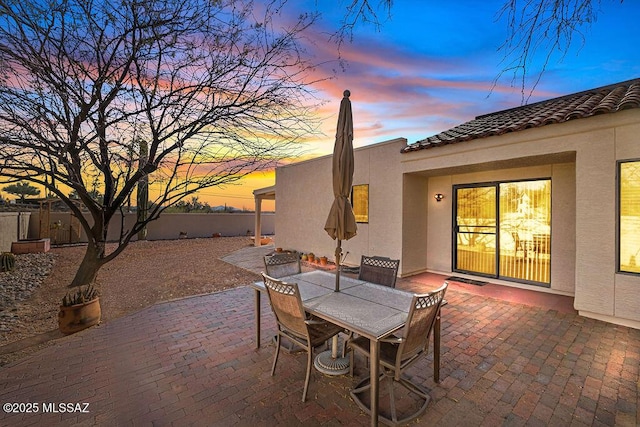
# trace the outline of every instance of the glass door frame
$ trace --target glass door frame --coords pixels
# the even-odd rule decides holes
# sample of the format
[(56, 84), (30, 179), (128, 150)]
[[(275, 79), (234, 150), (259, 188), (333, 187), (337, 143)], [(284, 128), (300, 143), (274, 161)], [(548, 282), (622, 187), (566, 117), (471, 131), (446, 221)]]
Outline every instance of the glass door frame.
[[(499, 223), (499, 207), (500, 203), (499, 198), (499, 188), (500, 182), (488, 182), (483, 183), (463, 184), (457, 184), (452, 187), (453, 197), (452, 222), (453, 226), (452, 231), (452, 272), (455, 272), (490, 278), (498, 278), (499, 270), (499, 254), (498, 250), (500, 242)], [(494, 233), (475, 233), (485, 235), (494, 235), (496, 248), (494, 256), (494, 274), (486, 273), (470, 270), (466, 270), (457, 268), (458, 260), (458, 236), (460, 226), (457, 219), (458, 207), (458, 189), (481, 188), (484, 187), (494, 189), (495, 203), (494, 219), (496, 223), (492, 226), (472, 226), (475, 227), (494, 227)]]
[[(548, 256), (548, 273), (547, 281), (538, 281), (522, 277), (509, 276), (501, 273), (502, 265), (501, 259), (504, 254), (504, 249), (501, 243), (502, 225), (503, 219), (501, 216), (501, 186), (505, 184), (518, 183), (529, 183), (537, 181), (549, 181), (550, 186), (552, 181), (550, 177), (512, 180), (483, 182), (466, 184), (457, 184), (452, 186), (453, 201), (452, 210), (452, 234), (451, 271), (466, 274), (483, 277), (492, 278), (544, 287), (550, 287), (550, 263), (551, 259), (550, 254), (551, 229), (549, 227), (547, 244)], [(459, 189), (480, 188), (484, 187), (489, 188), (493, 188), (495, 193), (495, 202), (494, 211), (495, 223), (493, 227), (495, 232), (494, 273), (485, 273), (478, 271), (457, 268), (459, 263), (458, 239), (460, 223), (458, 225), (458, 203)], [(549, 210), (548, 214), (551, 218), (551, 191), (548, 195)], [(490, 226), (478, 226), (481, 227), (492, 227)]]

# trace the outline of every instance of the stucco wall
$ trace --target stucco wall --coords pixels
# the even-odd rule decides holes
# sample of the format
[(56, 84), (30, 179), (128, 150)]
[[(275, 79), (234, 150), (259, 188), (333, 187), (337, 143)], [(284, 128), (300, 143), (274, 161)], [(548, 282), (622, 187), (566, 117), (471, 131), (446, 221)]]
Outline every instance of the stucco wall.
[(11, 243), (23, 239), (27, 238), (29, 220), (31, 213), (29, 212), (0, 212), (0, 252), (9, 252), (11, 249)]
[[(176, 239), (180, 237), (180, 232), (186, 232), (188, 238), (205, 237), (212, 237), (213, 234), (218, 233), (222, 236), (240, 236), (254, 233), (255, 217), (254, 213), (224, 213), (194, 214), (166, 213), (161, 215), (159, 219), (151, 222), (148, 227), (147, 240), (163, 240)], [(275, 230), (275, 213), (262, 213), (262, 235), (272, 235)], [(118, 239), (120, 228), (120, 216), (114, 219), (109, 231), (108, 240), (113, 241)], [(30, 223), (30, 236), (35, 237), (39, 236), (39, 215), (36, 211), (32, 216)], [(69, 213), (51, 212), (51, 223), (60, 220), (65, 228), (68, 229)], [(135, 213), (125, 215), (125, 229), (135, 222)], [(83, 230), (80, 237), (80, 242), (87, 242), (86, 235)]]
[[(618, 316), (630, 319), (640, 320), (640, 276), (617, 273), (619, 274), (615, 274), (614, 313)], [(640, 119), (637, 122), (616, 128), (615, 137), (615, 160), (640, 159)]]
[[(396, 165), (400, 164), (400, 149), (406, 145), (406, 139), (397, 139), (361, 148), (354, 149), (354, 185), (369, 184), (369, 223), (358, 223), (357, 236), (342, 243), (343, 253), (349, 252), (344, 264), (359, 265), (361, 255), (376, 255), (400, 258), (402, 242), (401, 213), (402, 176), (397, 173)], [(330, 238), (324, 230), (324, 226), (333, 198), (333, 192), (331, 184), (332, 164), (330, 155), (281, 167), (276, 170), (276, 204), (278, 213), (276, 219), (276, 245), (288, 249), (295, 249), (302, 252), (309, 252), (334, 258), (336, 242)]]
[[(640, 327), (640, 276), (616, 273), (616, 160), (640, 159), (640, 109), (633, 109), (489, 138), (404, 154), (401, 163), (401, 172), (429, 177), (428, 190), (428, 237), (426, 247), (428, 258), (424, 268), (438, 270), (450, 264), (451, 198), (445, 198), (437, 207), (431, 193), (440, 192), (450, 195), (452, 184), (509, 179), (522, 179), (552, 176), (552, 291), (575, 293), (575, 307), (583, 315)], [(404, 248), (405, 253), (414, 249)]]
[[(640, 276), (617, 273), (616, 256), (616, 160), (640, 159), (640, 109), (632, 109), (472, 141), (401, 154), (397, 151), (404, 145), (403, 140), (356, 149), (356, 177), (353, 184), (370, 183), (370, 224), (360, 224), (358, 236), (342, 245), (350, 254), (346, 263), (358, 264), (360, 254), (377, 254), (401, 258), (400, 274), (407, 275), (422, 271), (451, 272), (452, 242), (452, 185), (551, 177), (552, 196), (551, 289), (510, 282), (501, 283), (575, 296), (574, 307), (583, 315), (640, 328)], [(330, 184), (331, 168), (330, 156), (279, 168), (276, 175), (278, 216), (276, 222), (277, 245), (325, 255), (332, 255), (335, 243), (328, 238), (323, 227), (332, 197)], [(432, 198), (434, 193), (444, 193), (445, 199), (438, 203)]]
[[(453, 183), (453, 178), (450, 174), (443, 176), (430, 177), (426, 185), (423, 189), (427, 200), (427, 206), (426, 215), (429, 219), (428, 230), (428, 239), (421, 244), (425, 245), (423, 251), (426, 255), (421, 269), (426, 270), (449, 273), (451, 269), (452, 237), (452, 230), (453, 224), (452, 213), (452, 205), (453, 199), (451, 190)], [(443, 194), (444, 198), (438, 203), (433, 196), (437, 193)]]
[(575, 194), (576, 182), (575, 163), (568, 164), (554, 164), (551, 168), (552, 190), (552, 211), (551, 246), (552, 250), (551, 259), (551, 275), (552, 289), (575, 295), (576, 271), (577, 264), (575, 255), (576, 251), (575, 226), (576, 203)]
[(426, 245), (430, 238), (429, 236), (430, 230), (428, 225), (432, 224), (428, 219), (428, 211), (427, 206), (429, 202), (427, 188), (428, 182), (427, 178), (422, 176), (405, 174), (403, 178), (402, 223), (402, 238), (403, 240), (400, 273), (404, 275), (420, 272), (425, 270), (427, 261), (427, 256)]
[(17, 224), (18, 218), (18, 212), (8, 212), (6, 213), (0, 213), (0, 251), (5, 252), (10, 251), (12, 242), (17, 240), (18, 234), (18, 228)]
[[(543, 178), (552, 178), (552, 228), (551, 289), (559, 293), (574, 295), (575, 280), (575, 230), (574, 226), (575, 208), (575, 182), (574, 163), (556, 164), (448, 175), (429, 177), (423, 189), (427, 203), (426, 214), (428, 218), (427, 232), (428, 238), (424, 240), (416, 239), (410, 247), (409, 241), (405, 241), (405, 252), (424, 254), (422, 266), (415, 266), (416, 271), (430, 271), (448, 274), (452, 272), (452, 252), (453, 202), (452, 187), (457, 184), (482, 183)], [(437, 202), (433, 197), (437, 193), (445, 194), (444, 200)], [(405, 275), (411, 271), (403, 271)]]

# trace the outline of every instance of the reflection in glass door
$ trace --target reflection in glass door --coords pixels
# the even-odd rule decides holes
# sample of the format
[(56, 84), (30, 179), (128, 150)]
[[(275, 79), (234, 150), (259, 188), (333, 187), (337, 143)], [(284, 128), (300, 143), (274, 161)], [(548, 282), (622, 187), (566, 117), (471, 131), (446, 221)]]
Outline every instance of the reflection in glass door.
[(531, 181), (495, 183), (470, 186), (454, 186), (455, 202), (455, 225), (453, 270), (498, 278), (513, 279), (530, 283), (548, 285), (550, 281), (551, 239), (551, 181), (547, 179)]
[(467, 272), (496, 277), (496, 228), (497, 224), (496, 217), (496, 185), (491, 186), (461, 187), (454, 188), (456, 205), (455, 230), (454, 271)]
[(501, 183), (499, 188), (500, 194), (500, 276), (546, 284), (550, 283), (551, 199), (551, 180), (537, 180), (535, 181)]

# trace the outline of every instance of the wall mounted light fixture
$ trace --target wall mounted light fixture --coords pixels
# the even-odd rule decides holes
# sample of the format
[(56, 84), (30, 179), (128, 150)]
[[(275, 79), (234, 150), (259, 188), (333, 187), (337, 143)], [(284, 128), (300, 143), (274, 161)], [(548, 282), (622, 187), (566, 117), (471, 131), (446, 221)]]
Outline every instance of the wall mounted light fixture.
[(444, 197), (445, 196), (441, 193), (437, 193), (434, 195), (434, 199), (438, 202), (442, 201), (442, 200)]

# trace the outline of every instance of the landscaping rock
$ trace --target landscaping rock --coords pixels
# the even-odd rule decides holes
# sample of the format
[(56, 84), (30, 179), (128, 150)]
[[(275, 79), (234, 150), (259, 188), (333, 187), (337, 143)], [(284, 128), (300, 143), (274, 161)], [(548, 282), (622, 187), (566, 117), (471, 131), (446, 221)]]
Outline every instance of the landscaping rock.
[(28, 299), (31, 295), (43, 282), (46, 277), (51, 271), (54, 261), (54, 255), (51, 253), (30, 253), (24, 254), (16, 255), (16, 266), (14, 270), (7, 272), (0, 272), (0, 332), (10, 332), (15, 325), (18, 316), (15, 313), (17, 303)]

